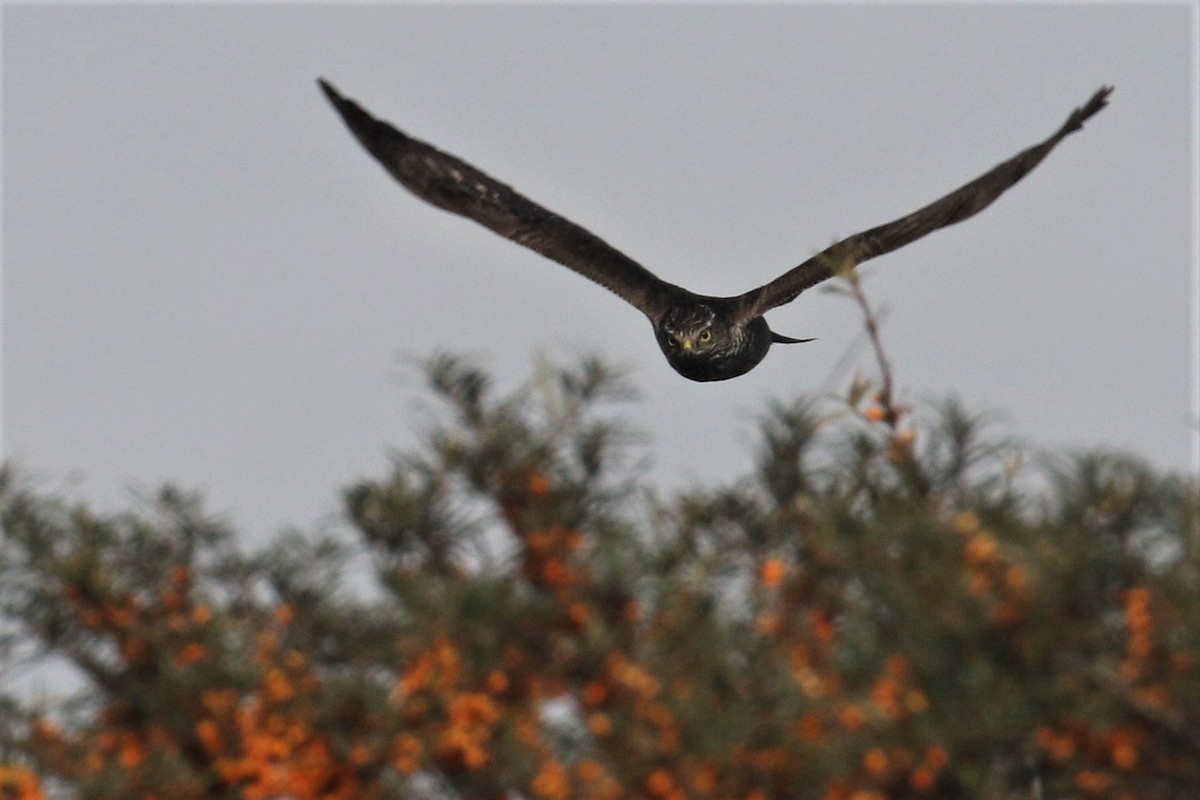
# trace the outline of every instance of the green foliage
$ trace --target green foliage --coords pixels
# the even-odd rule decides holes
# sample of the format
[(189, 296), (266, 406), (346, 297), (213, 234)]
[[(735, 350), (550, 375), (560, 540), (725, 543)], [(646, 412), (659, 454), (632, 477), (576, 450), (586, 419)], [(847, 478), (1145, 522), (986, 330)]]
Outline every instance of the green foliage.
[(72, 666), (82, 678), (71, 702), (0, 694), (0, 797), (347, 798), (355, 797), (704, 798), (1176, 798), (1200, 794), (1200, 499), (1194, 479), (1159, 473), (1126, 454), (1089, 453), (1043, 457), (986, 437), (981, 419), (952, 401), (914, 414), (858, 383), (843, 401), (776, 400), (760, 416), (754, 471), (733, 483), (665, 497), (644, 487), (638, 440), (620, 420), (630, 388), (598, 360), (563, 369), (543, 365), (525, 388), (497, 396), (485, 371), (450, 356), (436, 356), (424, 368), (444, 412), (416, 452), (396, 455), (390, 473), (344, 490), (346, 531), (333, 537), (284, 536), (259, 553), (241, 553), (227, 525), (206, 515), (198, 499), (171, 487), (128, 513), (104, 517), (28, 485), (9, 468), (0, 473), (0, 655), (9, 671), (53, 659)]

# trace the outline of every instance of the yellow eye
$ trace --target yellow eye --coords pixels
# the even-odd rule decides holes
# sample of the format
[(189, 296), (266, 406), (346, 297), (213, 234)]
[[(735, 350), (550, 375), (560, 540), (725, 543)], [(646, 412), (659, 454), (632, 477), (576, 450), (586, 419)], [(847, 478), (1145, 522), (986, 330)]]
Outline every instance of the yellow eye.
[(672, 348), (677, 347), (678, 343), (677, 339), (673, 336), (667, 336), (667, 342), (668, 346)]
[(712, 339), (712, 335), (711, 330), (707, 329), (700, 333), (699, 338), (699, 342), (706, 343)]

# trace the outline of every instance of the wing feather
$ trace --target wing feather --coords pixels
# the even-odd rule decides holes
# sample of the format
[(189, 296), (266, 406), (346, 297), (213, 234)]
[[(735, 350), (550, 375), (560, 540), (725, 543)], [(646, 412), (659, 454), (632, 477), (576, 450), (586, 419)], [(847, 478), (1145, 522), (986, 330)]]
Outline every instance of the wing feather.
[(1082, 128), (1084, 121), (1105, 107), (1112, 87), (1099, 88), (1086, 104), (1074, 110), (1064, 124), (1046, 140), (1025, 150), (951, 193), (906, 216), (851, 236), (833, 245), (767, 284), (741, 296), (739, 318), (744, 321), (760, 316), (768, 310), (791, 302), (802, 292), (844, 270), (880, 255), (893, 251), (943, 227), (962, 221), (984, 209), (1039, 164), (1061, 140), (1071, 133)]
[(656, 322), (666, 309), (673, 294), (682, 290), (664, 281), (587, 230), (529, 200), (509, 186), (456, 157), (409, 136), (375, 117), (320, 78), (318, 83), (351, 132), (397, 181), (418, 197), (438, 207), (470, 219), (581, 274), (617, 294)]

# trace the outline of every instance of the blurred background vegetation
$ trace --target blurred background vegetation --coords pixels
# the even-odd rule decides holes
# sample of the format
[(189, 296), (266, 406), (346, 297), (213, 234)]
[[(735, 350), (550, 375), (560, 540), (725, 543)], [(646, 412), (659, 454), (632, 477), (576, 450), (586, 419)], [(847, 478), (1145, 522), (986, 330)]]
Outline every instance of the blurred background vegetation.
[(1200, 798), (1200, 505), (1195, 477), (1161, 474), (1128, 454), (1099, 452), (1044, 455), (990, 437), (977, 416), (953, 402), (910, 410), (893, 402), (890, 387), (856, 382), (842, 398), (780, 400), (765, 407), (757, 424), (756, 469), (736, 482), (666, 496), (647, 485), (644, 442), (626, 421), (637, 414), (627, 382), (598, 360), (542, 369), (514, 394), (497, 394), (486, 371), (452, 357), (436, 356), (425, 367), (443, 411), (418, 451), (396, 455), (391, 472), (343, 490), (344, 530), (282, 536), (263, 551), (246, 552), (227, 523), (206, 513), (199, 498), (171, 486), (125, 513), (100, 516), (6, 468), (0, 475), (0, 679), (53, 668), (80, 675), (69, 697), (10, 689), (0, 696), (0, 798), (541, 798), (697, 798), (865, 800), (912, 798)]

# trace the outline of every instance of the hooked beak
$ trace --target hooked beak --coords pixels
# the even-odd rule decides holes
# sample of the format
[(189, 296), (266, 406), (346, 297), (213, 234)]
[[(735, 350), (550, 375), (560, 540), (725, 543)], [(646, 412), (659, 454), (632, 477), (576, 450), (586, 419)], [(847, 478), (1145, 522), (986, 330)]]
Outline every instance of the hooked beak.
[(690, 351), (694, 348), (694, 343), (693, 339), (689, 338), (683, 338), (681, 341), (682, 348), (686, 351)]

